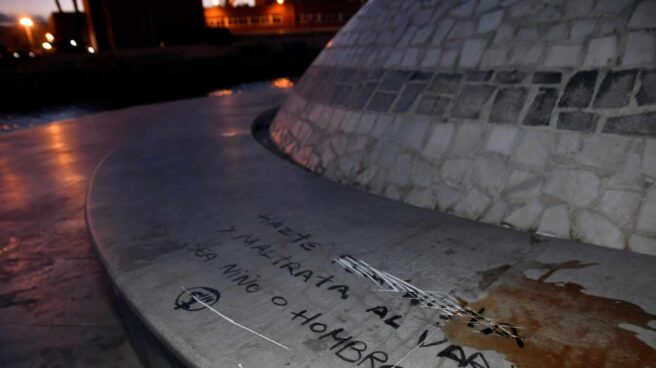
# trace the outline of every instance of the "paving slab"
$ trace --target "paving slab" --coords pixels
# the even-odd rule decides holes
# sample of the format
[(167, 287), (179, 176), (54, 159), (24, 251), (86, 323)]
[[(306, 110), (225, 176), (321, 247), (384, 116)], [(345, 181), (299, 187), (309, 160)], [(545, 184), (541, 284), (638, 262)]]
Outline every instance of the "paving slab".
[[(655, 332), (656, 292), (649, 285), (656, 275), (656, 258), (582, 245), (571, 241), (556, 241), (407, 205), (335, 183), (309, 172), (271, 153), (251, 136), (251, 123), (263, 110), (265, 96), (254, 93), (225, 100), (225, 105), (213, 106), (214, 100), (178, 108), (165, 122), (112, 152), (96, 170), (87, 199), (87, 219), (95, 248), (121, 294), (138, 317), (184, 364), (194, 367), (534, 367), (579, 366), (587, 360), (600, 363), (594, 366), (654, 366), (656, 351), (651, 335)], [(336, 260), (360, 260), (396, 281), (388, 285), (357, 276)], [(458, 311), (450, 316), (439, 303), (424, 308), (416, 296), (384, 286), (402, 282), (423, 295), (439, 295)], [(604, 326), (608, 327), (599, 342), (592, 336)], [(193, 118), (193, 125), (180, 123)]]

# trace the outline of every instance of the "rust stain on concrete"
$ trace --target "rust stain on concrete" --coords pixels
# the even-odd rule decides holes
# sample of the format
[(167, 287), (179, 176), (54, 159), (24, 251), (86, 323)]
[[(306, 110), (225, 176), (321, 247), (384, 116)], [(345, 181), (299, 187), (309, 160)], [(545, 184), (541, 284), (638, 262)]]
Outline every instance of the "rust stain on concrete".
[[(560, 264), (533, 264), (529, 269), (542, 269), (546, 272), (536, 280), (530, 279), (521, 271), (509, 271), (504, 274), (504, 281), (487, 290), (489, 296), (467, 306), (472, 309), (478, 311), (484, 308), (484, 317), (519, 327), (519, 335), (522, 339), (521, 343), (514, 339), (491, 334), (480, 333), (482, 327), (468, 327), (469, 317), (463, 316), (452, 319), (442, 328), (450, 342), (482, 350), (493, 350), (505, 355), (507, 360), (520, 368), (608, 368), (612, 367), (633, 368), (656, 368), (656, 350), (638, 338), (635, 333), (621, 327), (628, 324), (649, 331), (656, 331), (647, 324), (656, 319), (656, 315), (649, 314), (639, 306), (623, 301), (585, 294), (582, 286), (572, 283), (548, 283), (549, 277), (559, 270), (589, 267), (574, 260)], [(489, 270), (483, 274), (481, 285), (488, 282), (506, 268)]]

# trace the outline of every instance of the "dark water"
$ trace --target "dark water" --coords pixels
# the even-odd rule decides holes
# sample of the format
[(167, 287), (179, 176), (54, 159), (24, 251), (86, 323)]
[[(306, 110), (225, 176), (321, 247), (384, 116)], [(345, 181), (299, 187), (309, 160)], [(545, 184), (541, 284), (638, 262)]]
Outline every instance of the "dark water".
[[(177, 99), (171, 96), (161, 97), (153, 96), (150, 98), (145, 98), (122, 100), (108, 100), (110, 99), (87, 101), (83, 101), (72, 104), (55, 105), (27, 110), (19, 110), (7, 112), (0, 112), (0, 135), (49, 123), (73, 118), (98, 112), (128, 107), (142, 104), (160, 102)], [(271, 86), (284, 89), (291, 88), (295, 82), (296, 78), (278, 78), (278, 79), (241, 84), (225, 89), (221, 89), (208, 93), (209, 96), (219, 96), (233, 94), (245, 91), (256, 90), (262, 88)], [(204, 93), (189, 93), (177, 98), (190, 97), (199, 97), (205, 95)]]

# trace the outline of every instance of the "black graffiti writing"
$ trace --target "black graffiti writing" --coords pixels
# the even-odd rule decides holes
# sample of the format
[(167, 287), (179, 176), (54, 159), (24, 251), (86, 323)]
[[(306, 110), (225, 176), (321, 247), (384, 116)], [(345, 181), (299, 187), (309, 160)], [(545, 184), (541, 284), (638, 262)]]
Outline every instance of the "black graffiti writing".
[(319, 321), (323, 313), (317, 313), (313, 315), (306, 310), (298, 312), (291, 312), (292, 316), (291, 321), (299, 320), (301, 326), (307, 326), (309, 330), (316, 334), (320, 334), (318, 340), (331, 341), (332, 345), (327, 349), (331, 351), (340, 359), (346, 362), (353, 363), (357, 366), (363, 366), (366, 368), (404, 368), (400, 366), (382, 364), (388, 362), (389, 356), (386, 352), (377, 350), (370, 351), (369, 346), (365, 341), (355, 340), (346, 331), (344, 328), (330, 328), (327, 323)]
[(370, 312), (375, 314), (385, 321), (384, 323), (396, 329), (400, 328), (400, 322), (399, 320), (403, 317), (400, 315), (394, 315), (386, 319), (388, 312), (388, 308), (384, 306), (377, 306), (372, 308), (367, 309), (366, 312)]
[(240, 286), (244, 286), (245, 291), (248, 293), (254, 293), (260, 291), (262, 288), (258, 282), (260, 275), (253, 275), (249, 274), (249, 271), (242, 269), (236, 264), (228, 264), (218, 268), (227, 279)]

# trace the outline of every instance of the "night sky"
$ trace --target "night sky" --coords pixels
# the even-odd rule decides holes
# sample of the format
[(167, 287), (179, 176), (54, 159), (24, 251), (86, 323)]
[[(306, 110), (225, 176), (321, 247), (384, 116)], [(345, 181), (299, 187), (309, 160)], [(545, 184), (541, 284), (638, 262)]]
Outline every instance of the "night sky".
[[(13, 18), (24, 15), (40, 16), (46, 19), (56, 8), (54, 0), (0, 0), (0, 11), (4, 16), (0, 16), (0, 22), (8, 16)], [(72, 11), (73, 9), (72, 0), (60, 0), (61, 5), (65, 11)], [(208, 7), (212, 5), (212, 0), (202, 0), (205, 6)], [(78, 5), (83, 9), (83, 0), (78, 0)], [(6, 18), (3, 22), (7, 22)]]

